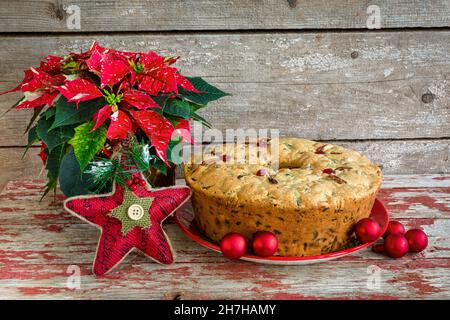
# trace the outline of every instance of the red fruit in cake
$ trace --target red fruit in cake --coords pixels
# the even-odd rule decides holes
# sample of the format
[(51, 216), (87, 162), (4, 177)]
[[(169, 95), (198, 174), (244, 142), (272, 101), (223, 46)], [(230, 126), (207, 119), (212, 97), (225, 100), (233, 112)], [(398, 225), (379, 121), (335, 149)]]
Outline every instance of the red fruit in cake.
[(376, 253), (383, 253), (384, 249), (384, 244), (380, 244), (372, 246), (372, 251)]
[(223, 155), (222, 156), (222, 160), (223, 162), (227, 162), (231, 159), (230, 156), (229, 156), (225, 154)]
[(327, 168), (322, 171), (324, 174), (333, 174), (335, 173), (333, 169), (329, 168)]
[(267, 174), (267, 170), (265, 169), (259, 169), (256, 173), (257, 176), (265, 176)]
[(399, 234), (403, 235), (405, 232), (405, 230), (404, 225), (397, 221), (390, 221), (386, 230), (384, 234), (383, 233), (383, 238), (386, 238), (388, 235), (393, 234)]
[(247, 242), (244, 236), (236, 232), (232, 232), (225, 235), (222, 239), (220, 243), (220, 247), (222, 252), (224, 256), (230, 259), (238, 259), (244, 255), (245, 255), (247, 248)]
[(407, 239), (409, 247), (409, 251), (415, 253), (423, 251), (427, 246), (428, 244), (428, 238), (424, 231), (423, 231), (419, 229), (412, 229), (408, 231), (407, 231), (405, 235), (406, 240)]
[(254, 253), (261, 257), (268, 257), (274, 255), (278, 248), (278, 240), (276, 236), (272, 232), (266, 231), (259, 231), (254, 234), (252, 244)]
[(364, 243), (372, 242), (378, 239), (380, 235), (381, 229), (380, 225), (374, 220), (369, 218), (365, 218), (358, 221), (358, 222), (355, 226), (355, 232), (359, 240), (363, 242)]
[(390, 257), (395, 258), (399, 258), (404, 256), (408, 252), (409, 248), (408, 242), (404, 235), (398, 234), (392, 234), (388, 236), (387, 236), (384, 243), (384, 252)]

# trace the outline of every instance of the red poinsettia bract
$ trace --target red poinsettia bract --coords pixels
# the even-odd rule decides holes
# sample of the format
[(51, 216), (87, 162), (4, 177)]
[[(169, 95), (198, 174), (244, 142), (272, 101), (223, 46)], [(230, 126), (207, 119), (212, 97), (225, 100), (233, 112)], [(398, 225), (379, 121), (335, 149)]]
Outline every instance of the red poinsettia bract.
[(95, 41), (88, 51), (70, 54), (64, 58), (52, 55), (47, 57), (40, 63), (39, 67), (26, 70), (22, 82), (15, 88), (4, 93), (22, 91), (25, 97), (16, 105), (16, 109), (41, 107), (46, 105), (51, 107), (57, 97), (61, 95), (69, 102), (75, 102), (75, 108), (79, 108), (79, 103), (103, 97), (105, 104), (93, 115), (94, 131), (107, 122), (107, 140), (122, 140), (135, 132), (137, 127), (141, 128), (154, 147), (158, 156), (165, 161), (168, 144), (174, 132), (180, 134), (182, 141), (193, 143), (189, 129), (189, 119), (179, 119), (175, 121), (176, 127), (165, 117), (160, 113), (151, 110), (162, 109), (154, 98), (158, 96), (175, 97), (178, 93), (179, 88), (197, 93), (199, 92), (190, 81), (180, 74), (178, 69), (172, 66), (177, 61), (177, 57), (163, 57), (152, 51), (136, 53), (103, 48)]

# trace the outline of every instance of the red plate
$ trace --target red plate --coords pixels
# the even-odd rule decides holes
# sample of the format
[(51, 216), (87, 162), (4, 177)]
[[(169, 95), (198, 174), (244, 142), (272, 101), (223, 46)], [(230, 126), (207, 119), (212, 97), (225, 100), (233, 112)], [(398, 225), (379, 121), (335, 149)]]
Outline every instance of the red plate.
[[(325, 254), (313, 256), (299, 257), (292, 257), (274, 256), (267, 258), (263, 258), (249, 254), (244, 255), (241, 259), (244, 260), (259, 263), (281, 265), (302, 265), (322, 262), (342, 257), (361, 250), (373, 244), (374, 242), (366, 243), (354, 247)], [(217, 252), (221, 252), (219, 246), (200, 232), (194, 222), (194, 214), (190, 202), (174, 213), (175, 220), (176, 222), (184, 233), (193, 240), (203, 246)], [(380, 200), (376, 199), (370, 216), (379, 223), (382, 230), (381, 234), (384, 234), (387, 228), (389, 221), (388, 211), (384, 205)]]

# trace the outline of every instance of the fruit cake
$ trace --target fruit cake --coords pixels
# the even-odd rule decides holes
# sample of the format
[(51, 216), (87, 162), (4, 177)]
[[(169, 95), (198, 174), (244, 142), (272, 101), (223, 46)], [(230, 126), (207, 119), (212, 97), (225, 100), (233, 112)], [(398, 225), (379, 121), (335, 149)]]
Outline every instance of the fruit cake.
[(183, 166), (186, 182), (193, 190), (192, 203), (198, 227), (213, 241), (218, 242), (229, 232), (238, 232), (250, 239), (256, 231), (269, 231), (277, 235), (279, 241), (278, 256), (308, 256), (328, 253), (347, 247), (354, 239), (353, 228), (357, 221), (369, 216), (382, 180), (382, 174), (379, 167), (357, 152), (336, 145), (295, 138), (286, 137), (257, 143), (238, 143), (209, 146), (200, 154), (194, 155), (190, 162)]

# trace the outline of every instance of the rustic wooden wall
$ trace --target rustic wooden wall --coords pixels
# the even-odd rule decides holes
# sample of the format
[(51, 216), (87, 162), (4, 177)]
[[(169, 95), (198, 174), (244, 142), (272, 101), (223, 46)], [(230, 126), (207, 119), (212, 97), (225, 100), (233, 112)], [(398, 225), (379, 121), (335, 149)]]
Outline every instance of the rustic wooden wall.
[[(12, 87), (22, 78), (22, 70), (37, 63), (47, 54), (62, 54), (87, 48), (94, 39), (107, 46), (131, 50), (153, 50), (182, 57), (178, 64), (187, 75), (200, 75), (233, 95), (213, 104), (203, 113), (217, 128), (279, 128), (284, 135), (295, 135), (317, 140), (332, 141), (362, 151), (375, 161), (382, 164), (386, 173), (434, 173), (449, 172), (450, 110), (450, 0), (410, 1), (395, 0), (377, 1), (381, 15), (381, 30), (368, 30), (366, 24), (368, 7), (373, 1), (297, 1), (293, 0), (235, 1), (193, 0), (186, 1), (134, 0), (114, 1), (0, 0), (0, 92)], [(0, 187), (11, 179), (35, 176), (40, 172), (39, 160), (33, 153), (20, 160), (25, 140), (23, 133), (30, 111), (10, 112), (0, 119)], [(81, 15), (81, 30), (67, 29), (65, 8), (71, 4), (79, 5)], [(0, 112), (5, 110), (18, 99), (19, 95), (0, 96)]]

